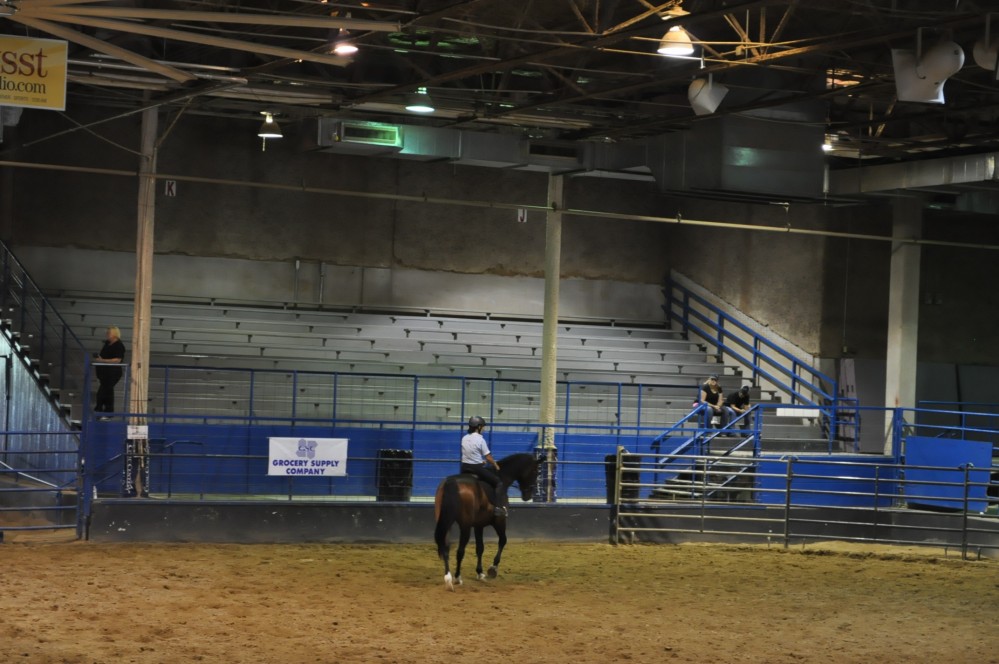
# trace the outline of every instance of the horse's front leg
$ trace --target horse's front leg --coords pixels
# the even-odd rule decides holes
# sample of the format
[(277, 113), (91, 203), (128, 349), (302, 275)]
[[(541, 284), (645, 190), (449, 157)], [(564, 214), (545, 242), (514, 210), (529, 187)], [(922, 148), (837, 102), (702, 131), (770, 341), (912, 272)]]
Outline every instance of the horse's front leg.
[(488, 570), (488, 578), (495, 578), (497, 575), (502, 553), (507, 542), (506, 529), (506, 523), (496, 523), (494, 526), (498, 536), (498, 546), (496, 554), (493, 560), (492, 566)]
[(470, 528), (464, 526), (460, 528), (459, 544), (456, 552), (455, 575), (455, 581), (458, 585), (462, 585), (461, 572), (461, 567), (466, 547), (470, 538), (471, 532)]
[(478, 580), (483, 580), (487, 577), (483, 574), (482, 558), (484, 551), (484, 539), (483, 537), (484, 527), (476, 527), (475, 531), (476, 548), (477, 562), (476, 571)]

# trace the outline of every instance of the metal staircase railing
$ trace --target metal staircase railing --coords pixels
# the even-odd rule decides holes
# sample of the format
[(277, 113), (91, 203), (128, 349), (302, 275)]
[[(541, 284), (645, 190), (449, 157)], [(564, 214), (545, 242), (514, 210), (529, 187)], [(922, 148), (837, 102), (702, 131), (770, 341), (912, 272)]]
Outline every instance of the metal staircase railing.
[[(657, 488), (653, 491), (654, 495), (670, 494), (676, 497), (699, 498), (702, 493), (708, 498), (735, 482), (748, 470), (755, 467), (755, 459), (760, 456), (759, 432), (761, 418), (755, 416), (755, 407), (731, 420), (725, 428), (710, 428), (710, 408), (701, 403), (676, 423), (653, 440), (651, 446), (654, 453), (660, 455), (657, 473)], [(752, 422), (753, 426), (744, 430), (740, 427), (746, 421)], [(702, 478), (699, 483), (694, 477)]]
[(83, 403), (87, 369), (86, 352), (82, 344), (65, 320), (61, 317), (5, 243), (0, 243), (0, 325), (32, 372), (40, 388), (68, 423), (71, 419), (71, 405)]
[(831, 445), (834, 441), (844, 441), (857, 450), (859, 443), (859, 419), (857, 415), (857, 400), (840, 396), (837, 380), (816, 369), (707, 300), (672, 279), (668, 279), (664, 289), (666, 301), (663, 306), (669, 325), (676, 323), (688, 337), (692, 333), (706, 343), (718, 357), (729, 356), (751, 373), (753, 384), (759, 384), (761, 377), (788, 397), (790, 404), (812, 406), (818, 410), (824, 433)]

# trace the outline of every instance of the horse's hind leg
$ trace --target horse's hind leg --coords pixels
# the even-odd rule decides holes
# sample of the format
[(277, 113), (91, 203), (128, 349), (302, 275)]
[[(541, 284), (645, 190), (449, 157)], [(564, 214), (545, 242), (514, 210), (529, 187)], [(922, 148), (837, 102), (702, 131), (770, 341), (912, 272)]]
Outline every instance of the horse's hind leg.
[(492, 566), (488, 570), (488, 578), (495, 578), (497, 575), (502, 553), (506, 544), (507, 540), (505, 529), (505, 524), (500, 524), (498, 523), (494, 526), (498, 536), (498, 545), (497, 552), (493, 560)]
[(476, 552), (477, 560), (476, 572), (478, 580), (484, 580), (485, 576), (483, 573), (482, 559), (484, 548), (483, 527), (476, 527), (475, 530)]
[(460, 529), (459, 544), (456, 552), (455, 579), (458, 585), (462, 585), (461, 574), (461, 566), (464, 555), (471, 533), (470, 528), (463, 526)]
[(445, 542), (444, 544), (438, 547), (439, 557), (443, 561), (445, 573), (444, 578), (445, 586), (450, 590), (454, 590), (452, 577), (449, 564), (449, 554), (450, 546)]

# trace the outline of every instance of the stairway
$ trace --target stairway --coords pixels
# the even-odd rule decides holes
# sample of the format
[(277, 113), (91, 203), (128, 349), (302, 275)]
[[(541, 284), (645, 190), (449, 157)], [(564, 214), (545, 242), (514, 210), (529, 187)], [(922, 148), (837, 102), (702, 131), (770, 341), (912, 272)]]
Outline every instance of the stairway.
[(664, 480), (650, 492), (650, 499), (676, 501), (704, 500), (714, 502), (753, 502), (754, 475), (758, 461), (750, 454), (744, 455), (735, 453), (740, 455), (719, 456), (715, 459), (697, 459), (684, 471), (668, 471)]
[(70, 429), (80, 430), (80, 420), (73, 417), (74, 403), (79, 403), (81, 395), (76, 390), (64, 390), (53, 384), (52, 367), (51, 363), (44, 363), (32, 355), (31, 336), (25, 339), (20, 332), (13, 329), (12, 319), (0, 319), (0, 332), (7, 342), (12, 352), (11, 361), (20, 361), (33, 379), (37, 387), (65, 425)]

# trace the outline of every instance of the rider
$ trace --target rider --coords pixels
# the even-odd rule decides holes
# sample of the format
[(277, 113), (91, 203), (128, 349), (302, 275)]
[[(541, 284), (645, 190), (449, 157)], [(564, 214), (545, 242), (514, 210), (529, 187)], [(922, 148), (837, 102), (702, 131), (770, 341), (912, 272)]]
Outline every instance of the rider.
[(471, 473), (493, 486), (495, 491), (494, 512), (495, 516), (506, 516), (508, 500), (503, 482), (499, 474), (500, 466), (494, 459), (482, 434), (487, 422), (482, 417), (472, 416), (468, 423), (468, 433), (461, 439), (461, 464), (460, 469), (462, 473)]

